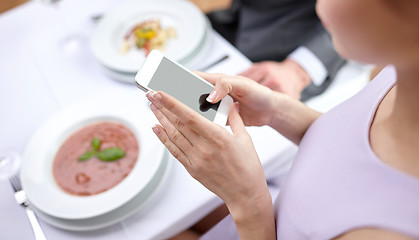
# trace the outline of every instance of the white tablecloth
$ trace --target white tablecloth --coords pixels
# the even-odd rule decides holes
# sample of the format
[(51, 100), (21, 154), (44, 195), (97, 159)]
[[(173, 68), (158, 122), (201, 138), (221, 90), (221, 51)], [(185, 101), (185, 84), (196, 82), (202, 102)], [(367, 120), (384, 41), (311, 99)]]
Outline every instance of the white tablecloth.
[[(14, 149), (22, 154), (32, 135), (41, 124), (57, 111), (92, 94), (105, 94), (112, 92), (114, 96), (123, 95), (125, 96), (143, 94), (136, 86), (113, 80), (106, 76), (92, 54), (89, 47), (89, 39), (96, 23), (90, 18), (94, 15), (103, 13), (124, 1), (110, 0), (65, 0), (58, 9), (38, 2), (30, 2), (0, 15), (0, 108), (1, 112), (0, 125), (0, 149)], [(165, 189), (146, 209), (142, 209), (123, 221), (105, 229), (86, 232), (74, 232), (59, 229), (41, 221), (42, 226), (48, 239), (164, 239), (190, 226), (221, 203), (219, 199), (193, 179), (175, 159), (171, 159), (173, 163)], [(269, 127), (248, 128), (266, 172), (267, 177), (284, 172), (288, 169), (298, 148)], [(336, 80), (328, 91), (321, 96), (310, 100), (307, 104), (321, 111), (325, 111), (353, 95), (367, 83), (369, 67), (350, 62), (339, 73)], [(7, 181), (0, 179), (0, 239), (33, 239), (31, 229), (23, 209), (14, 202), (12, 190)], [(247, 68), (251, 62), (215, 32), (211, 50), (193, 68), (199, 68), (227, 53), (231, 58), (207, 71), (236, 74)], [(62, 45), (64, 37), (75, 37), (78, 44)], [(148, 103), (144, 97), (144, 104)]]

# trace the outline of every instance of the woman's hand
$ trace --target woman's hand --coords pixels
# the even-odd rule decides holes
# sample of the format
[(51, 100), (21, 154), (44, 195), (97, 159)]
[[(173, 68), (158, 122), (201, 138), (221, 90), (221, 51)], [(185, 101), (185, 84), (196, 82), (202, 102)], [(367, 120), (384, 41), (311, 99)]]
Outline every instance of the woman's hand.
[(228, 94), (236, 101), (240, 103), (240, 115), (243, 121), (246, 126), (257, 126), (268, 125), (298, 145), (307, 130), (307, 128), (322, 114), (309, 108), (301, 102), (287, 95), (272, 90), (248, 78), (237, 76), (235, 77), (222, 74), (213, 74), (197, 72), (196, 73), (211, 83), (215, 86), (207, 101), (214, 103), (220, 100)]
[(229, 94), (235, 101), (240, 103), (240, 115), (243, 121), (246, 126), (260, 126), (267, 125), (272, 121), (273, 114), (276, 109), (274, 98), (275, 93), (270, 89), (250, 79), (240, 76), (230, 76), (223, 74), (212, 74), (201, 72), (194, 72), (215, 86), (207, 100), (212, 103), (216, 103)]
[(266, 185), (263, 170), (251, 140), (240, 117), (237, 102), (233, 107), (229, 115), (229, 121), (233, 135), (226, 130), (201, 116), (190, 108), (164, 92), (151, 92), (146, 95), (151, 102), (150, 108), (157, 118), (161, 125), (154, 128), (158, 137), (171, 153), (176, 158), (181, 162), (192, 176), (199, 181), (209, 189), (222, 198), (226, 203), (230, 202), (243, 201), (243, 196), (248, 196), (248, 199), (256, 193)]
[(217, 195), (224, 200), (239, 229), (239, 234), (249, 236), (248, 230), (254, 231), (253, 227), (263, 224), (259, 229), (270, 234), (275, 233), (274, 227), (272, 203), (265, 179), (264, 172), (250, 137), (247, 132), (240, 116), (237, 102), (233, 107), (229, 115), (229, 121), (233, 135), (222, 127), (208, 120), (166, 93), (162, 92), (150, 92), (146, 95), (151, 102), (150, 107), (162, 126), (156, 125), (153, 130), (160, 140), (167, 148), (174, 157), (178, 159), (192, 176)]

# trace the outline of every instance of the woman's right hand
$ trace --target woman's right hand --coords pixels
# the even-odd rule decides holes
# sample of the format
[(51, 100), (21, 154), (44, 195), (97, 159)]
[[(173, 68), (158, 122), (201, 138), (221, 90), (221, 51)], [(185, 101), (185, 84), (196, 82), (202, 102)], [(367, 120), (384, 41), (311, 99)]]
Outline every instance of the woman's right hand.
[(214, 74), (199, 72), (195, 72), (200, 76), (215, 86), (207, 101), (214, 103), (218, 102), (228, 94), (236, 101), (239, 102), (239, 112), (245, 126), (259, 126), (268, 125), (276, 130), (291, 141), (298, 145), (308, 128), (308, 127), (322, 114), (310, 108), (301, 102), (287, 95), (272, 90), (248, 78), (240, 76), (230, 76), (223, 74)]
[(268, 125), (272, 120), (274, 114), (275, 104), (274, 97), (275, 93), (270, 89), (248, 78), (241, 76), (230, 76), (223, 74), (215, 74), (200, 72), (195, 72), (195, 73), (215, 86), (207, 100), (212, 103), (216, 103), (229, 94), (234, 100), (240, 104), (240, 116), (242, 117), (243, 121), (246, 126), (257, 126)]

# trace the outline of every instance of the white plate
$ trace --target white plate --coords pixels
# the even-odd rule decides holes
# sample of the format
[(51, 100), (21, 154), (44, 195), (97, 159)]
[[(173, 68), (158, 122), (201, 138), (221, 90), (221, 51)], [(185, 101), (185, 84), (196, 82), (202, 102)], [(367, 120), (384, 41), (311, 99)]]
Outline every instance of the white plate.
[[(156, 120), (146, 105), (134, 98), (117, 97), (118, 99), (111, 98), (107, 99), (93, 98), (79, 102), (63, 109), (53, 116), (42, 125), (32, 137), (24, 153), (21, 171), (22, 186), (26, 193), (30, 202), (38, 209), (52, 216), (65, 219), (79, 219), (90, 218), (107, 213), (120, 207), (145, 190), (164, 162), (162, 157), (164, 148), (150, 128)], [(117, 185), (102, 193), (89, 196), (77, 196), (66, 193), (56, 184), (52, 172), (52, 164), (57, 150), (66, 139), (77, 130), (89, 124), (105, 120), (121, 123), (130, 128), (137, 138), (140, 148), (139, 157), (136, 164), (128, 176)]]
[(116, 71), (108, 68), (104, 66), (102, 66), (102, 71), (103, 71), (105, 75), (114, 80), (115, 80), (126, 83), (133, 84), (135, 83), (135, 73), (128, 73)]
[(84, 219), (76, 219), (76, 220), (56, 218), (45, 213), (34, 207), (37, 216), (46, 222), (56, 227), (63, 229), (74, 231), (87, 231), (94, 230), (106, 227), (116, 223), (132, 215), (141, 209), (147, 209), (152, 206), (153, 200), (158, 198), (162, 194), (165, 187), (166, 180), (170, 172), (172, 165), (170, 160), (168, 151), (165, 151), (163, 158), (164, 163), (161, 167), (153, 180), (157, 187), (147, 187), (147, 191), (145, 193), (139, 194), (122, 206), (112, 211), (96, 217)]
[[(196, 60), (201, 60), (207, 54), (209, 50), (212, 45), (213, 37), (212, 30), (207, 19), (208, 25), (205, 35), (205, 39), (200, 44), (197, 48), (197, 52), (191, 55), (191, 58), (186, 58), (179, 63), (183, 65), (188, 68), (198, 66), (204, 61), (197, 62)], [(112, 79), (127, 83), (134, 84), (136, 72), (134, 73), (118, 71), (114, 70), (102, 65), (102, 69), (106, 75)], [(191, 70), (200, 70), (192, 68)]]
[(144, 1), (131, 1), (107, 13), (103, 19), (99, 22), (91, 39), (91, 47), (94, 55), (99, 62), (105, 66), (113, 70), (133, 73), (137, 72), (145, 58), (144, 52), (140, 50), (134, 49), (126, 54), (121, 54), (121, 48), (126, 34), (134, 26), (140, 22), (152, 19), (160, 19), (163, 28), (172, 27), (176, 28), (177, 37), (167, 40), (166, 49), (161, 51), (173, 60), (180, 61), (191, 56), (203, 40), (206, 29), (206, 22), (203, 13), (193, 4), (188, 1), (182, 0), (168, 0)]

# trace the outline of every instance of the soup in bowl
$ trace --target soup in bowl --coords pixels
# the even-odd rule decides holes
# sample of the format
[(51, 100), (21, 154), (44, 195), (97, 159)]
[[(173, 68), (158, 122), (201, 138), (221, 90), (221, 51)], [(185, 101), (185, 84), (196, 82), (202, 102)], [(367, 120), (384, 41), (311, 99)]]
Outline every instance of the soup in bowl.
[(85, 196), (97, 194), (101, 193), (110, 189), (119, 183), (129, 174), (136, 164), (139, 154), (139, 147), (137, 139), (132, 131), (122, 124), (111, 122), (102, 122), (91, 124), (79, 130), (69, 137), (61, 146), (58, 150), (55, 156), (52, 169), (54, 178), (59, 187), (69, 194)]

